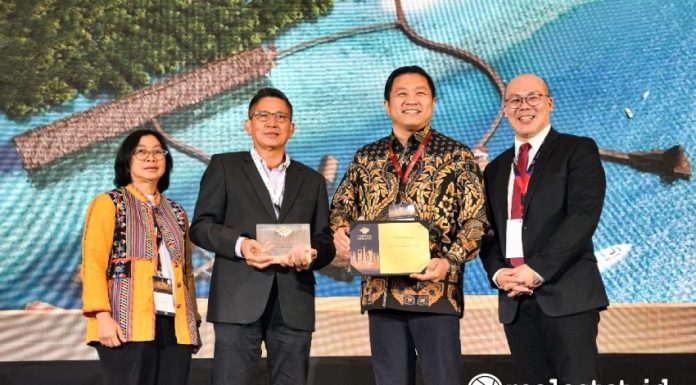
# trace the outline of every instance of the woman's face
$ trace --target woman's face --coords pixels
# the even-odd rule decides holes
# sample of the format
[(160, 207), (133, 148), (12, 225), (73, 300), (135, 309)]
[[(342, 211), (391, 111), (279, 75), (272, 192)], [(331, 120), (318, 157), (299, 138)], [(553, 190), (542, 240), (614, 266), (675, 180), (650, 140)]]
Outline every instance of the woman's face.
[(141, 139), (131, 155), (130, 162), (130, 172), (132, 183), (146, 182), (151, 183), (157, 183), (164, 174), (166, 167), (166, 154), (159, 141), (154, 135), (144, 135)]

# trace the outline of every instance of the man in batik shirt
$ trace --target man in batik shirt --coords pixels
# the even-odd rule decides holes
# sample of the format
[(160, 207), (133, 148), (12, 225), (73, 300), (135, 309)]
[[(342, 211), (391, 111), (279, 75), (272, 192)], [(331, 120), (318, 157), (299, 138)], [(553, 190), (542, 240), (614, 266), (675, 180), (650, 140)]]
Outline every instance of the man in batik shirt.
[(459, 335), (459, 319), (463, 313), (462, 283), (464, 264), (478, 254), (481, 239), (488, 226), (481, 175), (473, 155), (468, 147), (435, 131), (429, 124), (435, 102), (435, 88), (431, 77), (419, 66), (397, 68), (387, 79), (384, 94), (384, 106), (392, 121), (393, 129), (389, 136), (362, 147), (355, 155), (333, 199), (331, 222), (338, 258), (346, 259), (350, 249), (349, 224), (353, 220), (388, 221), (389, 206), (396, 204), (415, 210), (415, 219), (427, 224), (430, 238), (430, 262), (424, 272), (407, 276), (381, 276), (363, 277), (361, 287), (361, 311), (368, 311), (373, 365), (377, 384), (414, 385), (416, 353), (421, 363), (421, 372), (427, 384), (449, 385), (460, 384), (461, 345)]

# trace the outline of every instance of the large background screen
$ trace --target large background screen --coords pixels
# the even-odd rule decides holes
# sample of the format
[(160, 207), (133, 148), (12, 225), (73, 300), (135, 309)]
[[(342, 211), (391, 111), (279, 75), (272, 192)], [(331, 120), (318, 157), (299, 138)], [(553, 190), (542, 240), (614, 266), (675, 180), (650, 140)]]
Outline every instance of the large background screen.
[[(173, 8), (186, 5), (149, 6), (147, 17), (165, 26), (177, 24), (182, 32), (172, 33), (150, 26), (153, 40), (163, 36), (170, 40), (155, 42), (154, 61), (173, 51), (215, 51), (197, 61), (172, 59), (154, 72), (136, 66), (144, 27), (137, 25), (137, 2), (119, 1), (104, 11), (131, 23), (109, 39), (133, 44), (111, 44), (108, 58), (126, 57), (120, 72), (129, 84), (120, 88), (117, 81), (86, 82), (71, 75), (73, 59), (86, 47), (57, 45), (62, 34), (79, 33), (77, 10), (68, 23), (61, 18), (61, 1), (32, 6), (20, 1), (2, 3), (0, 92), (4, 93), (0, 122), (0, 310), (24, 309), (35, 301), (66, 309), (81, 308), (81, 287), (78, 271), (81, 259), (81, 238), (87, 206), (93, 197), (112, 188), (114, 155), (127, 130), (118, 132), (113, 121), (91, 118), (74, 132), (75, 118), (110, 105), (194, 71), (202, 71), (187, 87), (216, 82), (217, 72), (205, 70), (204, 62), (232, 57), (262, 41), (264, 52), (272, 52), (272, 67), (258, 76), (195, 103), (187, 102), (152, 116), (171, 137), (205, 155), (250, 149), (251, 142), (243, 127), (249, 100), (259, 87), (272, 86), (285, 91), (294, 106), (297, 129), (287, 148), (291, 157), (316, 169), (327, 154), (337, 159), (337, 172), (329, 187), (335, 189), (355, 151), (364, 144), (390, 134), (390, 121), (383, 108), (383, 87), (389, 73), (398, 66), (416, 64), (426, 69), (434, 78), (438, 97), (431, 124), (438, 130), (472, 147), (485, 141), (484, 136), (499, 112), (501, 96), (490, 76), (467, 60), (418, 44), (399, 25), (394, 0), (337, 1), (333, 2), (229, 1), (218, 18), (221, 32), (216, 32), (200, 14), (192, 11), (189, 24), (166, 22)], [(601, 149), (618, 152), (617, 157), (634, 152), (633, 164), (603, 160), (607, 181), (605, 205), (594, 243), (611, 303), (688, 303), (696, 300), (695, 181), (674, 170), (658, 152), (655, 165), (640, 162), (649, 155), (636, 153), (680, 146), (687, 158), (696, 153), (695, 30), (693, 26), (696, 4), (690, 1), (486, 0), (402, 0), (404, 15), (414, 32), (425, 39), (466, 50), (489, 64), (505, 82), (522, 72), (533, 72), (547, 79), (555, 104), (551, 122), (558, 131), (594, 138)], [(175, 148), (172, 180), (166, 195), (183, 205), (192, 217), (205, 160)], [(316, 273), (319, 297), (357, 296), (360, 279), (331, 266)], [(470, 295), (494, 294), (478, 259), (466, 265), (465, 292)], [(193, 255), (198, 296), (207, 298), (212, 255), (198, 248)], [(512, 145), (512, 131), (504, 120), (485, 144), (491, 159)], [(207, 47), (192, 47), (176, 39), (177, 35), (211, 33)], [(61, 154), (39, 166), (29, 166), (22, 158), (61, 148)], [(258, 35), (243, 35), (232, 49), (223, 40), (245, 23)], [(92, 24), (90, 42), (107, 44), (105, 34)], [(295, 18), (276, 28), (267, 24), (289, 15)], [(61, 119), (73, 117), (73, 128), (62, 132)], [(131, 102), (129, 116), (148, 110)], [(57, 20), (66, 28), (52, 29), (44, 25)], [(198, 6), (223, 2), (203, 1)]]

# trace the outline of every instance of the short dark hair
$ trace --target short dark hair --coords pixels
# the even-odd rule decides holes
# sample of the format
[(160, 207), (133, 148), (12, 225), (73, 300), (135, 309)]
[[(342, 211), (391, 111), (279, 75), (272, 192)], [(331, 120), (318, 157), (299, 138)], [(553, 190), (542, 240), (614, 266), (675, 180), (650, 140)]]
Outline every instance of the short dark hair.
[(270, 87), (266, 87), (258, 90), (251, 100), (249, 104), (248, 111), (248, 118), (251, 119), (252, 117), (252, 111), (261, 99), (267, 97), (272, 97), (277, 98), (283, 100), (289, 109), (290, 121), (292, 121), (293, 109), (291, 104), (289, 100), (285, 94), (281, 91), (275, 88)]
[(395, 79), (399, 76), (406, 74), (418, 74), (422, 76), (426, 79), (434, 99), (436, 95), (435, 85), (430, 75), (422, 68), (414, 65), (415, 66), (406, 66), (400, 67), (394, 70), (389, 76), (386, 82), (384, 92), (384, 99), (389, 102), (390, 98), (390, 95)]
[(129, 134), (123, 141), (117, 152), (114, 168), (115, 174), (114, 181), (115, 187), (122, 187), (131, 183), (130, 166), (131, 157), (138, 145), (141, 138), (145, 136), (151, 135), (157, 138), (162, 148), (168, 152), (165, 157), (166, 161), (165, 171), (163, 175), (159, 180), (157, 186), (159, 192), (163, 192), (168, 189), (170, 178), (170, 174), (173, 167), (173, 159), (167, 143), (163, 135), (156, 131), (145, 129), (139, 129)]

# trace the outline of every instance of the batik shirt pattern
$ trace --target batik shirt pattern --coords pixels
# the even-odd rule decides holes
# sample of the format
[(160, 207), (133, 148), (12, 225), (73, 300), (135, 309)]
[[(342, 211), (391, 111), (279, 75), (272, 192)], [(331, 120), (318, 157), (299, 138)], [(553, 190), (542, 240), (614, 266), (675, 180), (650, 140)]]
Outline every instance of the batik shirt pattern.
[(485, 207), (485, 194), (481, 174), (469, 148), (427, 126), (411, 136), (404, 147), (393, 134), (363, 147), (356, 153), (333, 199), (331, 225), (333, 231), (355, 220), (383, 221), (388, 219), (388, 209), (391, 204), (401, 200), (399, 190), (399, 177), (388, 154), (390, 142), (404, 170), (430, 130), (432, 134), (423, 153), (416, 163), (404, 189), (404, 203), (415, 205), (417, 219), (426, 224), (429, 230), (431, 258), (440, 257), (450, 261), (450, 269), (444, 281), (438, 282), (427, 281), (423, 282), (404, 276), (383, 276), (363, 277), (361, 285), (361, 311), (377, 309), (393, 309), (420, 312), (463, 315), (462, 283), (464, 263), (474, 258), (478, 253), (482, 237), (488, 226)]

